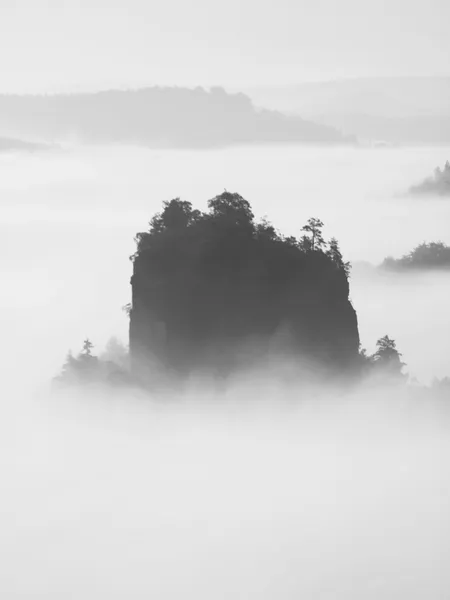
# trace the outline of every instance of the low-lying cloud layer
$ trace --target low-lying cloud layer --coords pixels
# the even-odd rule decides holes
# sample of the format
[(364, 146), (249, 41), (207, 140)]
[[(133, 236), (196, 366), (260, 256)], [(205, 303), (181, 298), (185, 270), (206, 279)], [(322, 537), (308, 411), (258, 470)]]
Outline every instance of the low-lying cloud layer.
[(19, 397), (10, 389), (10, 402), (1, 419), (2, 499), (0, 557), (4, 569), (0, 591), (7, 598), (149, 598), (233, 598), (390, 599), (446, 598), (450, 582), (447, 576), (450, 480), (446, 467), (449, 457), (448, 416), (429, 407), (406, 403), (395, 391), (376, 396), (362, 389), (347, 399), (330, 392), (311, 398), (298, 388), (272, 390), (264, 394), (251, 382), (230, 388), (224, 400), (205, 390), (162, 401), (116, 396)]
[[(183, 396), (146, 399), (117, 396), (50, 397), (35, 392), (39, 384), (56, 374), (69, 347), (76, 351), (88, 335), (99, 349), (113, 333), (126, 340), (127, 320), (119, 308), (128, 301), (133, 237), (165, 200), (181, 195), (197, 205), (226, 188), (238, 191), (253, 204), (258, 217), (266, 215), (286, 234), (295, 234), (311, 215), (324, 219), (327, 236), (337, 235), (345, 258), (380, 262), (387, 254), (400, 255), (422, 240), (445, 235), (449, 207), (443, 203), (421, 204), (394, 197), (396, 192), (441, 161), (441, 150), (369, 152), (350, 150), (303, 151), (291, 148), (275, 154), (262, 149), (229, 153), (155, 153), (135, 150), (75, 150), (59, 157), (2, 158), (0, 262), (7, 290), (0, 298), (1, 363), (0, 404), (0, 528), (1, 596), (6, 598), (79, 599), (125, 598), (268, 599), (354, 600), (449, 598), (449, 530), (448, 417), (441, 403), (410, 401), (396, 391), (370, 392), (365, 387), (345, 398), (333, 390), (311, 396), (295, 385), (289, 389), (257, 379), (229, 387), (226, 402), (208, 388), (192, 389)], [(407, 279), (355, 274), (350, 283), (363, 343), (371, 352), (376, 339), (388, 332), (396, 341), (410, 372), (427, 376), (450, 374), (446, 366), (447, 280), (430, 277)]]

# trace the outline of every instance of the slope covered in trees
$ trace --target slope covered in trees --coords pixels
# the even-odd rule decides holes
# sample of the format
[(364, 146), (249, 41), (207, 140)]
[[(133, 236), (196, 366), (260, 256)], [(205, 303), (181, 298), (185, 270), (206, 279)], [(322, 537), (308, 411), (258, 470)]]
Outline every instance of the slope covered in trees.
[(348, 143), (354, 140), (342, 135), (335, 129), (308, 121), (296, 116), (287, 116), (279, 112), (255, 108), (249, 97), (243, 94), (230, 94), (218, 86), (208, 91), (200, 87), (193, 89), (152, 87), (131, 91), (110, 91), (88, 94), (52, 95), (40, 96), (0, 95), (0, 135), (17, 136), (38, 136), (46, 140), (58, 141), (75, 138), (86, 142), (142, 144), (153, 147), (210, 147), (246, 143), (278, 143), (282, 142), (309, 143)]
[(114, 337), (109, 340), (104, 351), (100, 356), (96, 356), (93, 352), (94, 345), (89, 338), (85, 339), (82, 346), (82, 350), (75, 356), (69, 350), (60, 374), (54, 380), (55, 385), (75, 386), (79, 386), (105, 384), (116, 386), (131, 385), (132, 381), (129, 375), (129, 361), (128, 350)]
[(429, 195), (450, 196), (450, 162), (447, 160), (443, 168), (437, 167), (434, 172), (433, 176), (426, 179), (421, 183), (413, 186), (410, 188), (409, 192), (414, 195)]
[(256, 222), (249, 203), (238, 194), (225, 192), (209, 200), (207, 213), (195, 210), (190, 203), (177, 199), (164, 203), (163, 210), (152, 218), (148, 231), (136, 234), (137, 249), (133, 257), (132, 300), (130, 311), (130, 353), (132, 372), (137, 377), (153, 377), (155, 372), (168, 369), (183, 376), (199, 369), (225, 374), (254, 363), (271, 354), (298, 358), (299, 365), (308, 361), (340, 372), (352, 369), (358, 361), (359, 336), (356, 313), (349, 300), (348, 263), (344, 262), (336, 240), (326, 243), (322, 235), (323, 222), (311, 218), (303, 228), (303, 236), (299, 239), (281, 236), (268, 221)]

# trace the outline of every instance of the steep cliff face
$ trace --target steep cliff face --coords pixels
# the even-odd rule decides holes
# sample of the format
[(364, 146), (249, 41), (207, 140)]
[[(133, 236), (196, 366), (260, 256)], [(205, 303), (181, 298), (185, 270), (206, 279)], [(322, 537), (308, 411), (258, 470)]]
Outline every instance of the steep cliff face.
[(262, 359), (270, 353), (320, 364), (331, 370), (348, 371), (358, 359), (359, 339), (356, 313), (350, 302), (347, 269), (338, 250), (333, 252), (322, 243), (316, 248), (305, 235), (301, 241), (280, 237), (269, 223), (255, 224), (249, 204), (238, 195), (226, 192), (210, 201), (208, 214), (193, 210), (190, 204), (176, 200), (165, 204), (163, 212), (152, 219), (149, 232), (138, 234), (132, 281), (132, 307), (130, 315), (130, 349), (133, 371), (138, 377), (151, 379), (162, 370), (169, 369), (182, 375), (197, 370), (210, 370), (217, 373), (228, 373)]

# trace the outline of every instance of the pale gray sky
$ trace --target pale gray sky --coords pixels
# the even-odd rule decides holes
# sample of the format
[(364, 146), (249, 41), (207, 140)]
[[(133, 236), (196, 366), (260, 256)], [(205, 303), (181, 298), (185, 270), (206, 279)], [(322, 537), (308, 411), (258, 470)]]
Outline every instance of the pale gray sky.
[(450, 75), (450, 2), (445, 0), (290, 0), (164, 0), (0, 0), (0, 91), (50, 91), (150, 84), (209, 85), (252, 85), (256, 83), (279, 83), (361, 76), (392, 75)]

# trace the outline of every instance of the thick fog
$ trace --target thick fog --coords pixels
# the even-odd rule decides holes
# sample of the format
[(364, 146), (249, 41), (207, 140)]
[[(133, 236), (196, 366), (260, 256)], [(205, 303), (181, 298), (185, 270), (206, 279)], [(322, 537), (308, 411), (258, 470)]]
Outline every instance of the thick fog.
[[(1, 596), (7, 598), (92, 598), (227, 599), (231, 598), (396, 599), (449, 598), (449, 504), (450, 497), (448, 415), (430, 406), (408, 404), (399, 392), (361, 389), (344, 398), (327, 389), (317, 398), (304, 390), (257, 384), (258, 380), (232, 385), (221, 400), (206, 389), (191, 389), (177, 399), (94, 395), (53, 397), (46, 394), (45, 383), (57, 373), (69, 348), (77, 351), (88, 335), (100, 350), (111, 335), (127, 339), (127, 318), (121, 307), (129, 301), (133, 238), (165, 200), (180, 196), (204, 209), (207, 200), (227, 188), (249, 199), (258, 217), (266, 215), (283, 233), (296, 235), (309, 216), (325, 221), (325, 237), (337, 236), (346, 259), (378, 264), (388, 255), (401, 256), (423, 240), (448, 240), (449, 201), (407, 198), (401, 194), (448, 158), (447, 149), (363, 149), (259, 148), (206, 152), (160, 152), (121, 147), (88, 149), (74, 146), (57, 153), (3, 155), (0, 159), (0, 261), (2, 284), (0, 320), (2, 364), (0, 434), (1, 494), (0, 526)], [(358, 314), (362, 344), (372, 352), (377, 338), (387, 333), (395, 339), (411, 374), (424, 381), (450, 373), (445, 358), (449, 356), (448, 275), (392, 276), (358, 266), (351, 279), (351, 298)]]
[(185, 396), (182, 407), (127, 398), (60, 398), (46, 401), (38, 397), (26, 406), (10, 393), (10, 405), (1, 421), (2, 500), (0, 557), (3, 572), (0, 587), (3, 597), (96, 600), (100, 598), (223, 599), (233, 598), (392, 599), (448, 598), (450, 476), (447, 467), (449, 452), (448, 428), (426, 409), (407, 411), (394, 395), (382, 399), (360, 394), (348, 401), (312, 399), (294, 410), (299, 398), (285, 390), (261, 393), (259, 407), (246, 405), (256, 390), (250, 385), (230, 390), (229, 406), (221, 406), (217, 398)]

